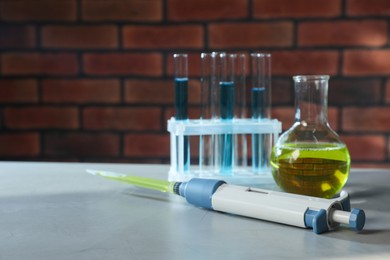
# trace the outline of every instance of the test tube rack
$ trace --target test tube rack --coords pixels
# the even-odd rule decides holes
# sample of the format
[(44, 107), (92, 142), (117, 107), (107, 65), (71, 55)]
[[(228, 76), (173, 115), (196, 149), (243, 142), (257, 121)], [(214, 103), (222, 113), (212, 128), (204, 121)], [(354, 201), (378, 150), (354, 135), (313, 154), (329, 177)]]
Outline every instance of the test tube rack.
[[(189, 139), (197, 135), (200, 139), (203, 136), (212, 135), (216, 136), (225, 134), (240, 135), (246, 135), (261, 134), (270, 138), (270, 143), (275, 144), (282, 129), (281, 122), (275, 119), (257, 119), (243, 118), (226, 121), (218, 119), (175, 120), (172, 116), (168, 121), (167, 129), (170, 134), (170, 157), (171, 161), (168, 179), (170, 181), (187, 181), (192, 178), (198, 177), (202, 178), (221, 179), (233, 184), (255, 184), (260, 183), (266, 178), (270, 179), (270, 169), (268, 160), (265, 168), (260, 172), (253, 172), (251, 165), (244, 167), (237, 165), (233, 165), (232, 171), (228, 174), (220, 172), (217, 168), (203, 169), (200, 164), (196, 165), (190, 165), (189, 169), (185, 169), (184, 164), (184, 140), (187, 135)], [(272, 148), (272, 144), (265, 147), (268, 159)]]

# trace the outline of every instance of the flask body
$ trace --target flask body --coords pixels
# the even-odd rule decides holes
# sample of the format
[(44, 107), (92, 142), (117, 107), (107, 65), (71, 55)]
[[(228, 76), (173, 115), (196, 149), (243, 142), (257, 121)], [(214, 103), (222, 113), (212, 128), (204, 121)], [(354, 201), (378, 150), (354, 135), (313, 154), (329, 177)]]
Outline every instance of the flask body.
[(331, 128), (327, 120), (327, 102), (328, 82), (329, 76), (323, 75), (317, 76), (294, 76), (295, 98), (295, 122), (291, 128), (281, 135), (273, 148), (271, 156), (271, 167), (273, 176), (276, 182), (281, 189), (287, 192), (295, 193), (326, 198), (331, 198), (340, 191), (345, 184), (348, 178), (350, 167), (350, 157), (349, 152), (346, 146), (339, 137)]

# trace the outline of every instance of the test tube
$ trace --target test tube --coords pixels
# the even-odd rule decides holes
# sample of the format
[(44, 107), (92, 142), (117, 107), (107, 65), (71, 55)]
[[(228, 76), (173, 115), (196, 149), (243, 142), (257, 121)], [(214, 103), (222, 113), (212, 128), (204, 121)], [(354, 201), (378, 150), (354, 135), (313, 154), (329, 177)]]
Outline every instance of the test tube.
[[(188, 120), (188, 54), (173, 54), (174, 62), (174, 70), (175, 102), (175, 120)], [(180, 171), (186, 172), (189, 170), (190, 160), (190, 148), (189, 143), (188, 136), (184, 136), (182, 141), (180, 141), (181, 136), (178, 136), (176, 142), (177, 171), (182, 172)], [(181, 142), (183, 144), (181, 147)]]
[[(262, 120), (265, 118), (270, 118), (270, 107), (271, 85), (271, 54), (267, 53), (251, 53), (252, 78), (251, 99), (251, 111), (253, 120)], [(270, 137), (263, 134), (252, 134), (252, 169), (254, 173), (264, 172), (268, 164), (269, 151), (271, 146), (271, 141)]]
[[(237, 55), (233, 54), (219, 53), (220, 71), (219, 94), (219, 103), (220, 117), (222, 121), (228, 122), (233, 120), (234, 114), (234, 103), (235, 81), (235, 67), (237, 59)], [(220, 171), (221, 175), (232, 175), (233, 166), (234, 160), (234, 139), (232, 134), (228, 133), (223, 133), (225, 134), (220, 135)]]
[[(218, 117), (218, 113), (217, 109), (218, 105), (218, 83), (217, 58), (218, 53), (213, 52), (211, 53), (201, 53), (201, 123), (207, 122), (209, 124)], [(217, 135), (200, 135), (199, 156), (200, 175), (211, 175), (215, 173), (217, 168), (218, 162), (218, 141)]]
[[(234, 68), (234, 105), (234, 118), (237, 119), (242, 118), (246, 118), (246, 57), (246, 53), (236, 53), (236, 60)], [(236, 170), (238, 167), (242, 167), (246, 168), (248, 159), (247, 152), (247, 136), (244, 134), (234, 134), (234, 166)]]

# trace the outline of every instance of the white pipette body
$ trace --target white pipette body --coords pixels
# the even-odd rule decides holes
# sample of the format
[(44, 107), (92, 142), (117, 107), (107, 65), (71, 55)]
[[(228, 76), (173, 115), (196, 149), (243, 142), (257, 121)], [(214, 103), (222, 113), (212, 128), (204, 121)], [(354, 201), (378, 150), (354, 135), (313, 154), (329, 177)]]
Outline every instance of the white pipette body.
[(207, 179), (198, 179), (194, 178), (187, 182), (182, 183), (178, 183), (176, 190), (178, 194), (186, 198), (189, 203), (202, 207), (243, 216), (275, 222), (305, 228), (313, 228), (313, 231), (318, 234), (335, 229), (340, 223), (349, 225), (351, 228), (358, 231), (362, 230), (365, 222), (365, 215), (363, 210), (359, 209), (354, 209), (350, 210), (349, 196), (346, 192), (342, 192), (339, 198), (331, 199), (326, 199), (308, 196), (287, 193), (226, 184), (224, 181)]

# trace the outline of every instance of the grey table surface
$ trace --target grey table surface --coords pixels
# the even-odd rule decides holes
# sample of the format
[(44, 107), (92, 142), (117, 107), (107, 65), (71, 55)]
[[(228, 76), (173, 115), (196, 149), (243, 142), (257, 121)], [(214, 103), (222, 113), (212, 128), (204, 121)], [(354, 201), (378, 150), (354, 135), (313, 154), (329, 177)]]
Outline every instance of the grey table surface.
[(365, 229), (359, 234), (343, 226), (335, 231), (317, 235), (310, 230), (201, 209), (188, 204), (179, 196), (147, 190), (93, 176), (84, 172), (88, 168), (114, 171), (163, 179), (167, 177), (168, 165), (103, 164), (95, 163), (43, 163), (21, 162), (0, 162), (0, 259), (196, 259), (273, 259), (277, 258), (298, 259), (308, 258), (367, 259), (390, 259), (390, 172), (386, 170), (352, 170), (345, 189), (350, 193), (352, 206), (364, 209), (367, 216)]

